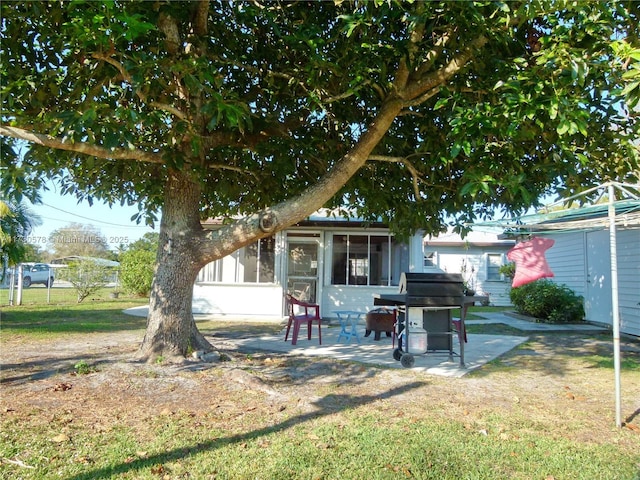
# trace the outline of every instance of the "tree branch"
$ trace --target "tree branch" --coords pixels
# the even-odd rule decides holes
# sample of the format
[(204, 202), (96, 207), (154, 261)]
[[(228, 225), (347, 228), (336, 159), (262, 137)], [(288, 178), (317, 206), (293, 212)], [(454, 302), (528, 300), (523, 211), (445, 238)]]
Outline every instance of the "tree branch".
[(131, 160), (148, 163), (160, 164), (164, 163), (163, 157), (159, 154), (146, 152), (139, 150), (131, 150), (122, 148), (114, 149), (110, 149), (86, 143), (70, 143), (58, 138), (34, 132), (20, 128), (1, 125), (0, 128), (0, 135), (7, 136), (50, 148), (75, 152), (93, 156), (100, 158), (114, 160)]
[(150, 107), (165, 111), (172, 114), (181, 120), (186, 121), (188, 120), (188, 117), (181, 111), (175, 107), (164, 103), (152, 101), (147, 103)]
[(424, 60), (421, 65), (417, 68), (416, 73), (418, 78), (425, 76), (430, 70), (438, 57), (448, 43), (455, 28), (445, 30), (445, 32), (438, 36), (433, 45), (433, 48), (425, 55)]
[(287, 138), (291, 136), (291, 131), (299, 127), (304, 123), (296, 116), (282, 122), (266, 126), (258, 132), (240, 134), (236, 132), (226, 131), (214, 131), (206, 135), (200, 137), (204, 145), (210, 148), (221, 146), (227, 146), (239, 148), (247, 148), (251, 149), (272, 137)]
[(236, 172), (245, 175), (249, 175), (253, 177), (257, 180), (259, 180), (258, 175), (254, 172), (250, 170), (237, 167), (230, 165), (213, 164), (209, 165), (206, 165), (207, 168), (217, 170), (227, 170)]
[[(153, 101), (147, 102), (147, 97), (143, 92), (136, 88), (135, 93), (142, 101), (147, 103), (150, 107), (165, 111), (172, 114), (182, 120), (186, 120), (187, 116), (177, 108), (167, 104)], [(124, 80), (130, 84), (134, 88), (132, 77), (122, 64), (112, 57), (99, 53), (94, 53), (90, 56), (97, 60), (103, 61), (111, 65), (117, 69)]]
[(436, 95), (440, 92), (440, 85), (434, 88), (433, 88), (417, 98), (413, 100), (405, 102), (404, 106), (408, 108), (409, 107), (420, 105), (432, 97)]
[(469, 46), (456, 55), (444, 66), (435, 72), (420, 78), (413, 82), (402, 92), (405, 99), (412, 101), (417, 99), (436, 88), (444, 84), (457, 73), (473, 58), (475, 51), (483, 47), (489, 41), (486, 37), (482, 35), (470, 42)]
[(209, 0), (200, 0), (197, 4), (195, 11), (193, 23), (194, 32), (198, 35), (203, 36), (208, 33), (208, 24)]
[(407, 157), (397, 157), (378, 155), (370, 155), (367, 160), (377, 161), (381, 161), (395, 163), (400, 163), (404, 165), (408, 169), (411, 174), (414, 193), (417, 202), (421, 197), (419, 186), (419, 182), (424, 182), (420, 173), (415, 167), (408, 159)]
[(366, 162), (371, 152), (384, 136), (402, 108), (402, 100), (394, 96), (388, 96), (377, 113), (375, 118), (353, 147), (323, 176), (303, 193), (265, 210), (244, 217), (213, 232), (208, 232), (198, 247), (203, 256), (203, 261), (208, 262), (230, 253), (247, 244), (269, 235), (260, 226), (261, 219), (267, 215), (272, 232), (280, 230), (305, 218), (309, 211), (314, 211), (322, 207)]
[(165, 12), (161, 12), (158, 18), (158, 29), (165, 35), (165, 47), (170, 55), (176, 55), (180, 49), (181, 41), (179, 30), (175, 19)]

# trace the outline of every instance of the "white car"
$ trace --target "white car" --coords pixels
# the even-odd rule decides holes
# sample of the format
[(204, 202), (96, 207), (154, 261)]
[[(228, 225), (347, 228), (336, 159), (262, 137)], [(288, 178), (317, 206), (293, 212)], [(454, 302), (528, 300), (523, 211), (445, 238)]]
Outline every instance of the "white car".
[[(23, 287), (27, 288), (34, 284), (42, 284), (46, 286), (49, 286), (53, 284), (55, 278), (53, 269), (50, 268), (49, 265), (40, 263), (23, 263), (23, 273), (22, 277)], [(17, 282), (17, 273), (18, 269), (16, 267), (16, 284)]]

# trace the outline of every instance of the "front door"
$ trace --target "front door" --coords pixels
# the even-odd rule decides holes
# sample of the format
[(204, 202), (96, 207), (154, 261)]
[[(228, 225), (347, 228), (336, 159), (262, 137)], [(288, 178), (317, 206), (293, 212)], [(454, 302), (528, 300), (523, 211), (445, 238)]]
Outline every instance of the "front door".
[(288, 238), (287, 247), (287, 292), (302, 301), (317, 304), (319, 276), (318, 260), (319, 242), (314, 238)]

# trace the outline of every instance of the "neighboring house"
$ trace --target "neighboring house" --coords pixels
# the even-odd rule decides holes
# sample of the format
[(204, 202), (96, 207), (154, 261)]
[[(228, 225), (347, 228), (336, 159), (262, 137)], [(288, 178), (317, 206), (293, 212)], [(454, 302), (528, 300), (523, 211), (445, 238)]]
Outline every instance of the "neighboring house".
[(63, 269), (68, 266), (69, 263), (76, 262), (88, 262), (94, 264), (99, 267), (107, 268), (109, 273), (106, 283), (108, 285), (112, 284), (116, 286), (118, 285), (118, 272), (120, 264), (119, 262), (97, 257), (79, 256), (76, 255), (72, 256), (60, 257), (51, 261), (51, 266)]
[[(335, 310), (352, 310), (366, 312), (374, 308), (373, 299), (376, 293), (397, 293), (401, 272), (425, 272), (422, 246), (423, 234), (419, 233), (402, 242), (395, 238), (386, 226), (380, 223), (374, 224), (328, 216), (322, 211), (300, 223), (252, 245), (243, 248), (224, 258), (209, 264), (202, 269), (194, 286), (193, 312), (222, 316), (256, 318), (284, 318), (284, 294), (289, 291), (300, 299), (320, 304), (322, 317), (335, 318)], [(216, 222), (204, 222), (205, 228), (217, 228)]]
[[(550, 221), (544, 221), (528, 228), (535, 235), (551, 238), (555, 241), (554, 246), (547, 250), (545, 256), (554, 276), (549, 280), (566, 285), (579, 295), (584, 296), (585, 316), (587, 321), (611, 326), (613, 321), (610, 243), (609, 223), (607, 219), (607, 205), (598, 205), (557, 217)], [(620, 332), (640, 336), (640, 202), (634, 202), (618, 202), (617, 213), (619, 223), (616, 228), (617, 271), (618, 281), (618, 297), (620, 320)]]
[(114, 268), (119, 267), (119, 262), (97, 257), (80, 256), (74, 255), (75, 256), (60, 257), (51, 261), (51, 264), (56, 265), (63, 265), (67, 263), (74, 262), (84, 261), (85, 262), (91, 262), (103, 267)]
[[(397, 293), (401, 272), (433, 272), (446, 270), (452, 273), (460, 273), (459, 265), (449, 261), (454, 251), (458, 251), (458, 259), (466, 259), (475, 269), (472, 281), (479, 293), (490, 294), (492, 304), (509, 305), (508, 284), (496, 270), (504, 263), (506, 250), (514, 245), (515, 241), (498, 241), (494, 235), (491, 240), (478, 243), (464, 243), (466, 251), (456, 239), (453, 248), (444, 243), (437, 247), (438, 258), (442, 261), (432, 265), (425, 257), (424, 233), (420, 231), (405, 242), (398, 241), (383, 223), (368, 224), (361, 221), (328, 216), (322, 211), (300, 223), (252, 245), (245, 247), (222, 259), (211, 263), (201, 270), (194, 286), (193, 312), (218, 316), (242, 317), (258, 319), (280, 318), (284, 316), (284, 294), (290, 292), (300, 299), (320, 304), (322, 317), (335, 318), (335, 310), (352, 310), (364, 312), (374, 309), (374, 294)], [(219, 225), (214, 221), (204, 222), (205, 228), (215, 229)]]
[(425, 264), (431, 265), (449, 273), (461, 273), (467, 287), (475, 291), (477, 295), (489, 295), (489, 305), (502, 306), (511, 305), (509, 294), (510, 290), (510, 279), (499, 273), (501, 266), (509, 263), (505, 253), (515, 245), (515, 239), (499, 239), (497, 234), (493, 234), (480, 231), (472, 231), (463, 238), (458, 234), (450, 231), (436, 236), (426, 236), (424, 242)]

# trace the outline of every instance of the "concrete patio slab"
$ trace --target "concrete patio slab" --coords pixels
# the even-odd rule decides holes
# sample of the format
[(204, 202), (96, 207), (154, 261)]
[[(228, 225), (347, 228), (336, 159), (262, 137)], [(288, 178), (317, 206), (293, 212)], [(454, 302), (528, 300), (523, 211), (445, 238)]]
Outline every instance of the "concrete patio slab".
[[(374, 340), (374, 336), (364, 337), (365, 330), (363, 321), (358, 326), (360, 344), (353, 340), (349, 343), (343, 338), (338, 343), (339, 326), (327, 323), (322, 325), (322, 345), (318, 344), (317, 327), (313, 330), (311, 340), (307, 340), (306, 329), (302, 327), (297, 345), (291, 345), (291, 338), (284, 342), (284, 330), (277, 335), (267, 335), (256, 337), (225, 339), (225, 343), (230, 344), (236, 348), (268, 352), (274, 352), (305, 356), (321, 356), (389, 368), (405, 368), (393, 358), (392, 339), (384, 336), (378, 341)], [(527, 336), (468, 334), (468, 341), (465, 345), (465, 366), (460, 365), (458, 337), (454, 336), (454, 356), (450, 357), (448, 352), (430, 352), (424, 355), (414, 355), (415, 363), (411, 370), (447, 377), (461, 377), (495, 359), (528, 340)], [(489, 313), (481, 320), (468, 320), (467, 324), (501, 323), (526, 332), (545, 332), (558, 331), (591, 333), (606, 330), (602, 327), (586, 324), (555, 325), (534, 322), (502, 313)], [(140, 316), (147, 316), (147, 306), (128, 309), (125, 313)], [(197, 315), (196, 320), (215, 320), (215, 317)], [(233, 320), (225, 317), (225, 321)]]
[[(377, 341), (371, 337), (364, 337), (364, 324), (359, 333), (361, 342), (346, 343), (344, 339), (337, 343), (340, 327), (322, 327), (322, 345), (318, 345), (317, 326), (313, 331), (311, 340), (307, 340), (306, 329), (302, 328), (296, 345), (291, 345), (291, 336), (287, 342), (284, 341), (284, 331), (279, 335), (270, 335), (241, 339), (224, 339), (240, 348), (262, 351), (275, 352), (312, 357), (316, 356), (329, 357), (341, 360), (356, 362), (388, 368), (403, 368), (400, 362), (394, 359), (391, 339), (384, 336)], [(465, 346), (465, 366), (460, 366), (458, 339), (454, 335), (454, 356), (450, 357), (448, 352), (430, 352), (424, 355), (414, 355), (415, 363), (411, 370), (424, 372), (430, 374), (451, 377), (460, 377), (478, 368), (514, 348), (528, 339), (529, 337), (469, 334), (468, 342)]]
[(552, 324), (536, 322), (525, 318), (523, 316), (508, 312), (504, 313), (497, 312), (493, 312), (488, 314), (483, 314), (484, 319), (480, 320), (470, 320), (466, 321), (466, 325), (481, 324), (490, 324), (501, 323), (525, 332), (584, 332), (595, 333), (608, 331), (607, 327), (587, 323), (569, 324)]

